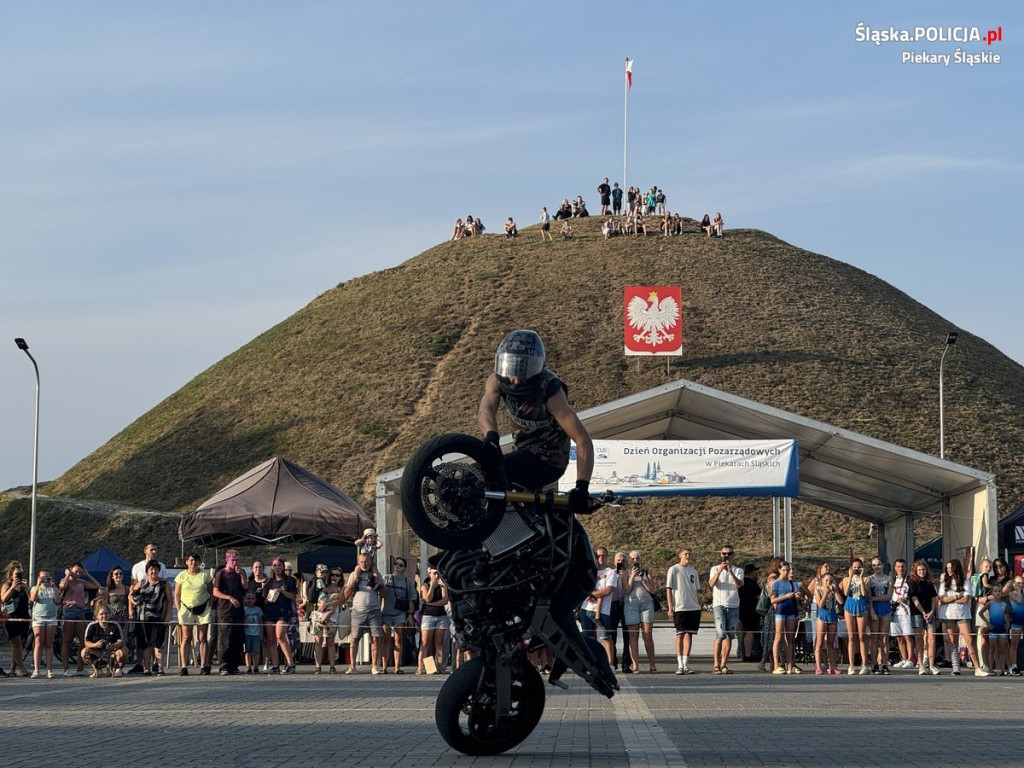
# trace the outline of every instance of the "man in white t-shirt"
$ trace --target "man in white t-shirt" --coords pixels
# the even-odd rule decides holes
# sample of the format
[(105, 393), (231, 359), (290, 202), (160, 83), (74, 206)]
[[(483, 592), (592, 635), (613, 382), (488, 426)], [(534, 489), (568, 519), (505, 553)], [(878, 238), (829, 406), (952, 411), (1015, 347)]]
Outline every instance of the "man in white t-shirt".
[(699, 575), (696, 569), (691, 563), (691, 548), (683, 547), (678, 551), (679, 563), (671, 566), (668, 570), (666, 582), (666, 604), (672, 612), (676, 635), (675, 644), (677, 659), (676, 675), (694, 674), (688, 665), (693, 636), (699, 631), (701, 615), (701, 604), (698, 596), (699, 582)]
[(710, 568), (709, 585), (712, 589), (714, 618), (715, 622), (715, 638), (713, 646), (713, 674), (733, 674), (727, 665), (730, 653), (732, 641), (735, 637), (739, 614), (739, 588), (744, 578), (743, 569), (733, 564), (734, 548), (730, 545), (724, 545), (721, 549), (721, 563)]
[(609, 664), (613, 664), (614, 652), (613, 638), (611, 631), (611, 595), (618, 583), (618, 577), (614, 569), (608, 566), (608, 550), (599, 546), (595, 551), (598, 567), (595, 587), (583, 604), (580, 616), (580, 623), (583, 634), (593, 637), (604, 644)]
[[(144, 545), (144, 553), (145, 557), (140, 561), (133, 565), (131, 572), (131, 578), (133, 585), (145, 582), (147, 578), (146, 565), (150, 560), (156, 560), (158, 551), (156, 542), (149, 541)], [(166, 566), (160, 561), (160, 568), (159, 579), (167, 579)]]

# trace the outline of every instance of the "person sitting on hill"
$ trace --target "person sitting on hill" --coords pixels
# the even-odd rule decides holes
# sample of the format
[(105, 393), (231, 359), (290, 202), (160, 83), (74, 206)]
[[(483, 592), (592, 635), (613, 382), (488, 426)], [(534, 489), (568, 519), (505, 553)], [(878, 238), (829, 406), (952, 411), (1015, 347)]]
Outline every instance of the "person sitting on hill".
[(711, 220), (709, 214), (705, 213), (701, 221), (700, 227), (702, 231), (706, 232), (710, 238), (712, 230)]
[(639, 211), (636, 213), (633, 230), (633, 235), (636, 236), (642, 234), (646, 237), (647, 231), (644, 214)]
[(586, 218), (590, 215), (582, 198), (582, 196), (577, 196), (574, 202), (573, 209), (573, 218)]
[(554, 215), (553, 219), (567, 219), (572, 217), (573, 213), (572, 205), (569, 203), (568, 199), (563, 199), (556, 214)]
[(720, 212), (716, 212), (714, 219), (711, 224), (712, 230), (717, 237), (723, 237), (723, 232), (724, 222)]
[(466, 219), (465, 232), (465, 236), (471, 237), (477, 234), (476, 223), (472, 216), (467, 216)]
[(573, 229), (569, 221), (570, 220), (565, 220), (561, 228), (560, 233), (563, 239), (566, 240), (571, 239), (573, 235)]
[(512, 238), (517, 237), (518, 233), (517, 226), (515, 222), (512, 217), (509, 217), (506, 222), (504, 226), (505, 236), (508, 238)]
[(670, 233), (673, 235), (682, 235), (682, 220), (678, 213), (674, 213), (672, 217), (670, 228)]
[(482, 221), (478, 216), (474, 221), (473, 217), (469, 216), (466, 220), (473, 222), (472, 227), (472, 235), (482, 235), (486, 229)]
[(663, 236), (667, 236), (670, 234), (671, 222), (671, 218), (670, 213), (666, 212), (661, 216), (660, 226), (660, 230)]
[(452, 234), (449, 241), (455, 241), (465, 237), (465, 227), (460, 217), (454, 225)]
[(618, 234), (618, 226), (615, 217), (609, 217), (606, 221), (602, 223), (602, 233), (606, 239), (607, 239)]

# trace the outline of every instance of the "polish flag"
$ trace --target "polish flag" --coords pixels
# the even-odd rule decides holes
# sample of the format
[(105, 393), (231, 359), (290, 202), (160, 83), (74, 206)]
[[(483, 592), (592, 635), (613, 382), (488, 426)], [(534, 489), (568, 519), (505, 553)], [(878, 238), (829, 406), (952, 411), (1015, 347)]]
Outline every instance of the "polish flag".
[(627, 58), (625, 64), (625, 73), (627, 89), (630, 89), (632, 84), (632, 72), (633, 60)]

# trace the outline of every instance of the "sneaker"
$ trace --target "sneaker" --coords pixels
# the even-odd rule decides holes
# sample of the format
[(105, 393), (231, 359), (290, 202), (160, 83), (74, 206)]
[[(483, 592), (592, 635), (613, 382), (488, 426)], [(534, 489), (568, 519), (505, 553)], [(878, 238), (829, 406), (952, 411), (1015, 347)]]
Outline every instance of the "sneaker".
[(880, 674), (884, 676), (889, 676), (891, 673), (888, 665), (882, 665)]
[(676, 675), (685, 675), (686, 673), (684, 668), (679, 666), (675, 672)]
[(124, 671), (122, 668), (118, 667), (113, 670), (113, 676), (119, 678), (123, 676), (124, 675)]
[(187, 667), (182, 667), (179, 672), (179, 676), (188, 676), (189, 672)]
[(1021, 670), (1017, 667), (1013, 666), (1010, 671), (1011, 675), (1016, 676), (1021, 676), (1022, 674)]
[(951, 676), (960, 676), (961, 672), (959, 666), (954, 666), (951, 671)]
[(688, 667), (684, 667), (683, 670), (685, 675), (692, 675), (697, 674), (692, 669)]
[(786, 670), (783, 667), (779, 666), (773, 670), (772, 674), (775, 675), (779, 675), (786, 674)]
[(269, 668), (267, 674), (273, 675), (277, 675), (281, 673), (280, 669), (278, 666), (274, 666)]
[(371, 668), (371, 673), (372, 675), (376, 675), (380, 674), (380, 670), (375, 666)]
[(927, 669), (926, 665), (922, 663), (920, 667), (918, 668), (918, 672), (919, 676), (923, 676), (923, 675), (927, 674)]
[(802, 674), (802, 670), (799, 666), (794, 665), (790, 668), (789, 673), (792, 674), (797, 675)]
[(855, 674), (856, 674), (855, 666), (851, 665), (848, 668), (847, 674), (851, 676)]
[(988, 677), (991, 673), (987, 671), (985, 667), (980, 667), (982, 668), (975, 669), (974, 674), (977, 677)]
[(32, 679), (36, 679), (40, 678), (40, 674), (38, 670), (34, 670), (30, 675), (31, 680)]
[(201, 667), (199, 672), (200, 676), (207, 676), (211, 674), (211, 668), (208, 666)]
[(877, 675), (881, 674), (880, 667), (876, 664), (872, 666), (871, 671), (870, 671), (872, 675)]
[(227, 669), (221, 669), (219, 673), (220, 676), (228, 676), (232, 673)]
[(53, 670), (48, 670), (46, 675), (47, 679), (53, 679), (55, 676)]
[(283, 670), (282, 674), (288, 675), (295, 674), (296, 670), (295, 665), (288, 665)]
[(831, 670), (831, 674), (834, 675), (842, 675), (842, 671), (837, 668), (832, 668)]
[(64, 670), (63, 675), (65, 677), (73, 677), (77, 676), (77, 672), (74, 670), (69, 668), (69, 669)]
[(817, 676), (823, 675), (824, 673), (822, 669), (823, 668), (817, 667), (814, 674)]
[(935, 666), (931, 666), (929, 672), (934, 676), (936, 676), (940, 674), (940, 673), (939, 669)]
[(871, 671), (865, 666), (861, 666), (859, 671), (859, 675), (867, 675), (871, 673)]

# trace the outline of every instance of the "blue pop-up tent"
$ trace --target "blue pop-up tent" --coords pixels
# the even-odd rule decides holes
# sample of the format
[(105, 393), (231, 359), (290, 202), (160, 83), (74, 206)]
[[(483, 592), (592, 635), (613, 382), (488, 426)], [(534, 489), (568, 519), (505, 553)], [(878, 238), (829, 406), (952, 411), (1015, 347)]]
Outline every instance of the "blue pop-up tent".
[(87, 570), (102, 586), (106, 586), (106, 580), (109, 573), (114, 567), (119, 566), (125, 571), (127, 584), (132, 564), (104, 546), (101, 546), (81, 562)]

